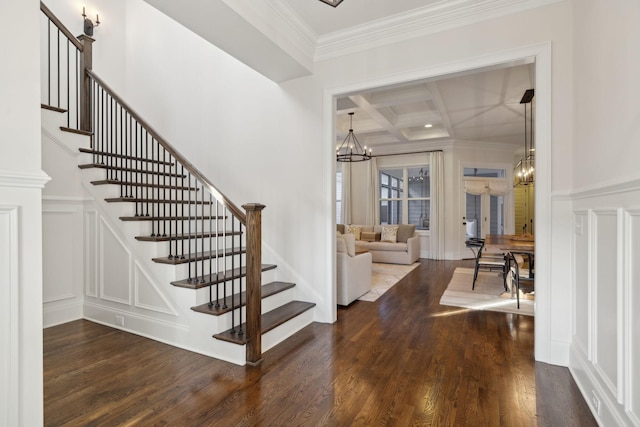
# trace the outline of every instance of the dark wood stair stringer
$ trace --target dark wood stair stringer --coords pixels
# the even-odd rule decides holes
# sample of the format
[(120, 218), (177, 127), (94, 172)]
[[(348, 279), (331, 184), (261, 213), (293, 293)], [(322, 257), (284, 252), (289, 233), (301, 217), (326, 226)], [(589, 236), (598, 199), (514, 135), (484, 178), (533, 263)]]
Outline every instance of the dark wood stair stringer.
[[(310, 309), (317, 304), (301, 301), (292, 301), (288, 303), (261, 315), (261, 333), (262, 335), (292, 319)], [(246, 333), (241, 336), (236, 333), (232, 333), (230, 329), (226, 331), (212, 336), (215, 338), (224, 341), (241, 345), (247, 344), (248, 340)], [(246, 331), (246, 325), (244, 322), (240, 327), (241, 330)]]

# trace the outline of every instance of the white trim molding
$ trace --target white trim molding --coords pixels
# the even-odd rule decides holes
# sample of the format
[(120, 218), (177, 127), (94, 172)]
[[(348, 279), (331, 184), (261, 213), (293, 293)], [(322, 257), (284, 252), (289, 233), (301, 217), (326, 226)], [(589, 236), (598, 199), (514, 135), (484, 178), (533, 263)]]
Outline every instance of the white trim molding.
[(0, 424), (10, 426), (20, 425), (20, 400), (21, 392), (20, 373), (21, 369), (20, 338), (20, 315), (19, 311), (20, 303), (19, 296), (20, 286), (19, 263), (19, 206), (0, 206), (0, 333), (1, 352), (0, 357)]
[(565, 0), (451, 0), (437, 2), (427, 6), (354, 27), (321, 36), (317, 39), (315, 61), (321, 61), (369, 49), (448, 30), (511, 14), (560, 2)]
[(21, 170), (0, 169), (0, 186), (8, 187), (31, 188), (38, 188), (42, 189), (51, 178), (44, 171), (40, 170), (29, 171)]

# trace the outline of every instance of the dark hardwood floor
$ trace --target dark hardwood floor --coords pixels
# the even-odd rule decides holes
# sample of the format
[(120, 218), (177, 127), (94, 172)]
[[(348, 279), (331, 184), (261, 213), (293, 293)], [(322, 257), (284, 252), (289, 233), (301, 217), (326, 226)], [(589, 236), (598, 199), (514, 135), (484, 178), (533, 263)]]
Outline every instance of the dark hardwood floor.
[(263, 363), (256, 367), (233, 365), (87, 321), (77, 321), (44, 330), (44, 395), (45, 425), (116, 426), (122, 425), (159, 426), (294, 426), (298, 425), (347, 426), (597, 426), (567, 369), (533, 361), (534, 323), (531, 317), (501, 313), (468, 311), (438, 304), (455, 267), (469, 262), (422, 260), (421, 265), (374, 303), (357, 301), (348, 308), (339, 308), (337, 324), (313, 324), (265, 354)]

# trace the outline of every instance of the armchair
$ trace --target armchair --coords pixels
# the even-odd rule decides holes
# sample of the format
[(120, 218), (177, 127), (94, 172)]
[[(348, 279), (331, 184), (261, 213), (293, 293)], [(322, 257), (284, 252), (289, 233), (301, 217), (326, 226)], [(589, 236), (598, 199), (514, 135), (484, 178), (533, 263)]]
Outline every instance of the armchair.
[(337, 261), (337, 303), (344, 306), (348, 305), (355, 300), (366, 293), (371, 289), (372, 267), (372, 254), (368, 252), (355, 255), (355, 237), (352, 235), (342, 235), (338, 234), (336, 241)]

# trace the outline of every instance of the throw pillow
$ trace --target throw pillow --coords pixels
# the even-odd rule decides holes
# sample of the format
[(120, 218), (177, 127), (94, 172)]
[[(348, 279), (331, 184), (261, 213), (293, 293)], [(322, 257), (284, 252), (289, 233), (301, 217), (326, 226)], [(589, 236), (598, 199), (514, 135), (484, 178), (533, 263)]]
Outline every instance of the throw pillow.
[(397, 237), (398, 227), (394, 225), (384, 225), (386, 226), (382, 226), (381, 239), (381, 241), (386, 242), (396, 243), (397, 241)]
[(415, 224), (411, 224), (407, 225), (398, 225), (397, 241), (402, 243), (406, 243), (408, 239), (414, 236), (416, 227)]
[(361, 236), (361, 226), (350, 225), (346, 225), (345, 228), (345, 234), (352, 234), (354, 235), (356, 240), (360, 240)]
[(336, 238), (336, 251), (339, 252), (347, 253), (347, 246), (345, 241), (343, 237), (342, 239), (342, 236), (340, 236)]

